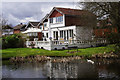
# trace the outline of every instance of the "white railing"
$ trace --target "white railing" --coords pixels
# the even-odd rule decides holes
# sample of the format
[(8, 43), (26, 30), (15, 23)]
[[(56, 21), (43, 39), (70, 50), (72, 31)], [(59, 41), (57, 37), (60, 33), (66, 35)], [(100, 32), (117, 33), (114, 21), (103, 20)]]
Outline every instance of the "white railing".
[(74, 40), (69, 40), (63, 41), (65, 40), (61, 40), (57, 41), (59, 40), (56, 40), (52, 41), (26, 41), (26, 46), (31, 46), (31, 44), (34, 44), (34, 46), (39, 47), (44, 46), (57, 45), (77, 45), (78, 44), (83, 45), (86, 44), (84, 45), (88, 44), (86, 45), (96, 44), (100, 44), (107, 43), (107, 41), (105, 40), (100, 40), (92, 41), (88, 41)]
[(49, 45), (51, 43), (48, 41), (26, 41), (26, 45), (29, 46), (32, 44), (34, 44), (34, 46), (42, 46)]
[(51, 42), (53, 43), (52, 44), (56, 45), (60, 45), (73, 44), (98, 44), (107, 43), (107, 41), (105, 40), (101, 40), (91, 41), (87, 41), (75, 40), (69, 40), (65, 41), (63, 40), (59, 41), (61, 40), (57, 41), (59, 40), (55, 40)]

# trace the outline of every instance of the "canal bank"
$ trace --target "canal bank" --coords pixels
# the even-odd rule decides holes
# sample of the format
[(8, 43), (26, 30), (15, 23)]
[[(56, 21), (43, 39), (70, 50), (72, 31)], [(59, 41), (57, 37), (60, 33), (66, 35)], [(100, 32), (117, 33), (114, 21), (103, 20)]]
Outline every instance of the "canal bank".
[(91, 56), (66, 56), (62, 57), (64, 56), (60, 57), (59, 56), (55, 57), (43, 56), (37, 55), (33, 56), (21, 57), (13, 57), (9, 59), (11, 62), (18, 63), (22, 63), (31, 62), (29, 63), (34, 62), (46, 62), (51, 60), (51, 62), (58, 62), (62, 63), (66, 62), (70, 62), (74, 60), (81, 60), (86, 59), (84, 60), (95, 59), (120, 59), (120, 57), (114, 53), (112, 52), (108, 53), (100, 54), (94, 54)]

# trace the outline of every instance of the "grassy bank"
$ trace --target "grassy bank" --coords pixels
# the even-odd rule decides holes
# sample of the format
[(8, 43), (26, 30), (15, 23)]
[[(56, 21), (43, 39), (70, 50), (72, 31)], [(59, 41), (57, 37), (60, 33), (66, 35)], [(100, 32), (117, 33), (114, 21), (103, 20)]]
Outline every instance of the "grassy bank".
[(110, 46), (100, 47), (90, 48), (82, 49), (78, 49), (78, 52), (76, 52), (76, 49), (72, 50), (71, 51), (70, 49), (68, 54), (68, 50), (56, 50), (50, 51), (41, 49), (37, 49), (25, 48), (18, 48), (4, 49), (2, 51), (2, 58), (7, 58), (19, 56), (23, 56), (26, 57), (24, 56), (37, 55), (52, 56), (70, 56), (74, 55), (79, 56), (90, 56), (94, 54), (102, 53), (107, 52), (114, 51), (114, 45), (108, 45)]

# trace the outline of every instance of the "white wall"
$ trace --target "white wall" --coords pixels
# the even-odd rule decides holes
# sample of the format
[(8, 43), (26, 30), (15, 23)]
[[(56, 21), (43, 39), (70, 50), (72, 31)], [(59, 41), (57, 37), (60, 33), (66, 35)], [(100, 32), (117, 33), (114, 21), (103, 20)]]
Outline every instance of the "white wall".
[(54, 17), (53, 19), (53, 23), (50, 23), (50, 19), (48, 19), (49, 25), (51, 28), (60, 27), (65, 26), (65, 15), (63, 15), (63, 22), (59, 23), (55, 23), (56, 21)]
[(6, 30), (2, 30), (2, 35), (8, 35), (13, 34), (13, 29), (4, 29)]
[[(49, 31), (42, 31), (43, 34), (44, 32), (44, 37), (45, 37), (48, 42), (49, 40), (50, 35), (49, 37)], [(48, 38), (46, 37), (46, 33), (48, 33)]]

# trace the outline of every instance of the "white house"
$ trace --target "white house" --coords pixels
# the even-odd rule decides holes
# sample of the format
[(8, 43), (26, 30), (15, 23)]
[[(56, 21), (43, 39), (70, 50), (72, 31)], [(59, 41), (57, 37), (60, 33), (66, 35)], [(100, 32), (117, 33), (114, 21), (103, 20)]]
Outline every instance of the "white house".
[[(91, 40), (92, 36), (92, 31), (94, 26), (90, 26), (93, 25), (92, 23), (94, 22), (94, 25), (96, 25), (96, 16), (91, 13), (90, 12), (76, 9), (64, 8), (62, 8), (54, 7), (47, 17), (43, 20), (43, 25), (44, 23), (43, 27), (43, 29), (44, 27), (43, 32), (46, 37), (47, 35), (46, 35), (48, 31), (48, 34), (49, 34), (47, 38), (52, 38), (52, 40), (72, 40), (70, 39), (75, 40)], [(89, 18), (90, 18), (89, 20), (93, 20), (91, 21), (85, 20)], [(46, 21), (44, 20), (47, 19)]]
[[(92, 40), (93, 27), (96, 26), (96, 16), (92, 13), (88, 11), (76, 9), (64, 8), (54, 7), (49, 14), (48, 14), (40, 21), (39, 25), (38, 30), (40, 29), (42, 34), (37, 36), (39, 37), (37, 38), (41, 38), (37, 40), (39, 41), (27, 41), (26, 43), (27, 47), (31, 47), (29, 46), (31, 42), (35, 44), (34, 48), (35, 47), (38, 48), (43, 48), (48, 50), (59, 49), (64, 49), (68, 47), (69, 46), (85, 47), (89, 47), (92, 45), (87, 42)], [(84, 45), (82, 44), (80, 43), (84, 43)], [(40, 40), (41, 39), (43, 40)]]
[(2, 30), (2, 36), (8, 35), (12, 35), (13, 33), (13, 28), (8, 25), (7, 25), (3, 27)]

